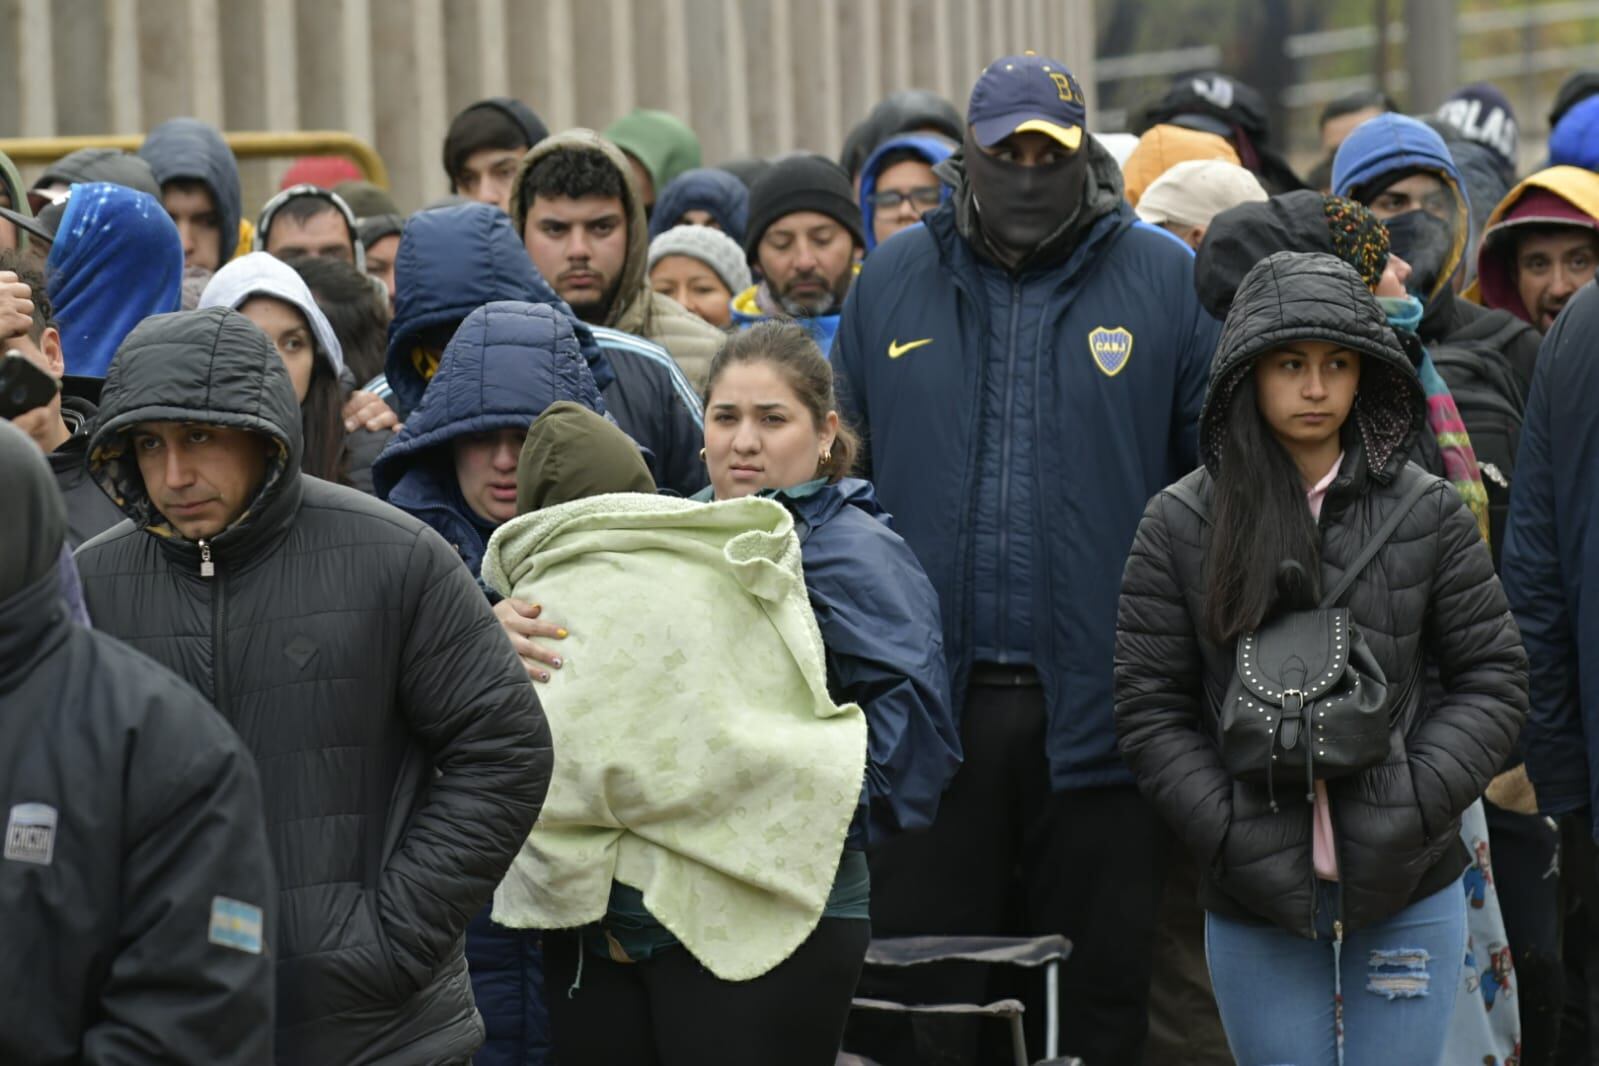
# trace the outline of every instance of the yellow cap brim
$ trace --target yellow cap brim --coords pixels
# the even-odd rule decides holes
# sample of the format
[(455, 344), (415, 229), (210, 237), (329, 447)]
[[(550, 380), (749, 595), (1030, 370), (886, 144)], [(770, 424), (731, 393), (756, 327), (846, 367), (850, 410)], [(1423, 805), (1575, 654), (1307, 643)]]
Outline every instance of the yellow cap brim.
[(1063, 126), (1040, 119), (1035, 119), (1019, 124), (1012, 133), (1038, 132), (1047, 135), (1069, 150), (1075, 150), (1080, 147), (1083, 134), (1082, 127)]

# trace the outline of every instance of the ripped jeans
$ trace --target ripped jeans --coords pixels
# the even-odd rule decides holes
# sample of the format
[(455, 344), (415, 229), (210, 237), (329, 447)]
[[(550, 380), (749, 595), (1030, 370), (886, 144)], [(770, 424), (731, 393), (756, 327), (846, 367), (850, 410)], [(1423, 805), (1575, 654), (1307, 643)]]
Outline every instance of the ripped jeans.
[[(1409, 906), (1377, 926), (1346, 932), (1336, 967), (1332, 922), (1337, 913), (1339, 886), (1320, 881), (1316, 940), (1307, 940), (1274, 926), (1241, 922), (1212, 913), (1206, 916), (1206, 954), (1217, 1003), (1232, 1053), (1241, 1066), (1384, 1066), (1439, 1066), (1455, 1004), (1466, 939), (1465, 898), (1458, 882)], [(1339, 989), (1342, 997), (1342, 1035), (1337, 1007)]]

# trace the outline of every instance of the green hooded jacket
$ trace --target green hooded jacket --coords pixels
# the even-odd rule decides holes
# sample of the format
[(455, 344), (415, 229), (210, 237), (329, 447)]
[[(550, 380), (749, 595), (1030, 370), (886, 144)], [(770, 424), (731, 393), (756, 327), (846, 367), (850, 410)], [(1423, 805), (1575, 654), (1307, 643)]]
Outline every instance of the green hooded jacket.
[[(26, 194), (27, 190), (23, 183), (17, 167), (5, 153), (0, 152), (0, 183), (9, 202), (3, 205), (31, 218), (33, 213)], [(16, 246), (18, 251), (25, 251), (28, 247), (29, 235), (19, 227), (14, 227), (16, 232)]]

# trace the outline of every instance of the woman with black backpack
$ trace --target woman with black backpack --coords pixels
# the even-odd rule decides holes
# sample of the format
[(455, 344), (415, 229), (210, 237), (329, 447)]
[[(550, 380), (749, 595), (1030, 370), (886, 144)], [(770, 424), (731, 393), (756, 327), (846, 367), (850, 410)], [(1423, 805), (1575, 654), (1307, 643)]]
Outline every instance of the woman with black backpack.
[[(1466, 939), (1459, 816), (1481, 793), (1510, 750), (1527, 709), (1526, 657), (1472, 515), (1448, 484), (1405, 462), (1410, 443), (1425, 424), (1424, 390), (1359, 273), (1329, 255), (1278, 252), (1246, 276), (1227, 318), (1199, 428), (1205, 465), (1150, 501), (1124, 574), (1116, 656), (1116, 721), (1122, 750), (1142, 788), (1194, 854), (1202, 872), (1199, 900), (1207, 912), (1207, 959), (1228, 1042), (1241, 1064), (1436, 1063), (1441, 1061)], [(1427, 669), (1437, 672), (1437, 690), (1425, 700)]]

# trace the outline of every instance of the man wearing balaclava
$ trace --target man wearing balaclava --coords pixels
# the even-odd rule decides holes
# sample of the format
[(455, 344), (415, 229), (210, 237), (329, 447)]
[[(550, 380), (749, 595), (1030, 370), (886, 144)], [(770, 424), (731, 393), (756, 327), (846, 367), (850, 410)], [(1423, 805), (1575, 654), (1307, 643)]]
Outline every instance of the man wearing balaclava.
[[(1136, 221), (1113, 157), (1084, 131), (1085, 102), (1076, 78), (1057, 60), (1030, 54), (1000, 58), (986, 67), (971, 93), (962, 149), (934, 171), (953, 191), (946, 202), (872, 252), (846, 301), (832, 354), (842, 410), (870, 442), (864, 468), (940, 594), (953, 697), (963, 709), (964, 762), (930, 832), (890, 842), (872, 858), (874, 935), (1064, 933), (1075, 945), (1059, 981), (1061, 1053), (1105, 1063), (1143, 1060), (1152, 935), (1165, 833), (1137, 791), (1119, 755), (1112, 720), (1113, 650), (1121, 572), (1146, 500), (1196, 465), (1196, 422), (1219, 326), (1196, 301), (1191, 252), (1169, 235)], [(928, 1061), (974, 1035), (942, 1033), (913, 1048), (851, 1046), (881, 1061)], [(984, 994), (980, 971), (916, 993), (924, 1001)], [(1041, 1026), (1043, 1011), (1028, 1010), (1028, 1024)]]
[(1540, 342), (1538, 332), (1508, 312), (1483, 309), (1459, 297), (1464, 261), (1471, 239), (1471, 215), (1464, 180), (1441, 136), (1424, 123), (1400, 114), (1383, 114), (1362, 124), (1340, 145), (1334, 160), (1333, 193), (1364, 203), (1389, 228), (1392, 252), (1412, 267), (1406, 287), (1424, 306), (1419, 335), (1434, 353), (1435, 362), (1452, 389), (1458, 384), (1445, 360), (1438, 358), (1437, 347), (1446, 345), (1471, 353), (1479, 363), (1475, 376), (1497, 373), (1501, 366), (1509, 365), (1521, 396), (1514, 405), (1522, 407)]

